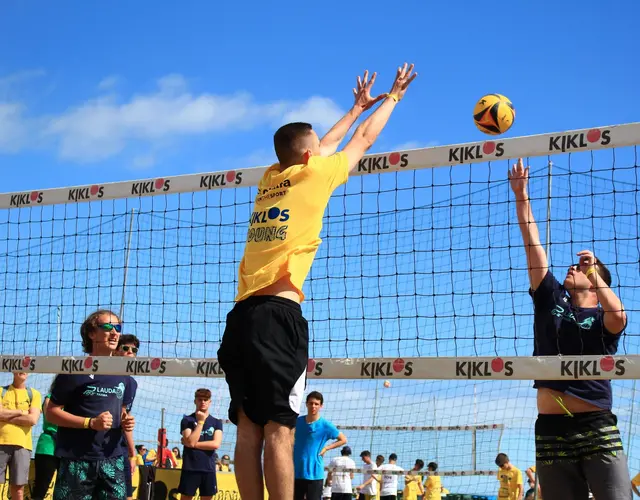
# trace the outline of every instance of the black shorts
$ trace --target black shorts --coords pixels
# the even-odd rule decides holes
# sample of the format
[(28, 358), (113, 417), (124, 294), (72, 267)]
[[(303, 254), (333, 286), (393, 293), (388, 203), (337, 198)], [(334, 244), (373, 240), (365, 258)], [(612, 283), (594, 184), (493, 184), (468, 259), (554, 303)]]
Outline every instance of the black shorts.
[(275, 296), (253, 296), (237, 303), (227, 317), (226, 327), (218, 354), (218, 359), (229, 387), (231, 399), (228, 418), (237, 426), (238, 412), (241, 408), (249, 419), (261, 427), (272, 421), (294, 428), (299, 413), (306, 382), (306, 374), (308, 359), (308, 323), (303, 317), (300, 305), (293, 301)]
[(131, 466), (130, 461), (127, 454), (124, 460), (124, 469), (125, 477), (126, 493), (127, 497), (133, 497), (132, 474)]
[(294, 500), (322, 500), (322, 495), (324, 480), (321, 479), (317, 480), (296, 479), (294, 483)]
[(213, 496), (217, 494), (217, 484), (215, 471), (189, 471), (183, 469), (181, 472), (178, 491), (181, 495), (191, 496), (195, 496), (197, 491), (199, 491), (199, 496), (202, 497)]

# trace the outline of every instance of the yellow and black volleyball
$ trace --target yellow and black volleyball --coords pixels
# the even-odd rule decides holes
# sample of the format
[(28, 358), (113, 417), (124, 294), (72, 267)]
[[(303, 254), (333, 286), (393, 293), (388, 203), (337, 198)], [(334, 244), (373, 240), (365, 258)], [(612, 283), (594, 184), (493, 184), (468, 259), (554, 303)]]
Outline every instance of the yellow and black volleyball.
[(498, 135), (504, 133), (512, 126), (515, 119), (515, 109), (511, 101), (503, 95), (499, 94), (489, 94), (484, 96), (476, 103), (473, 114), (476, 127), (481, 131), (490, 135)]

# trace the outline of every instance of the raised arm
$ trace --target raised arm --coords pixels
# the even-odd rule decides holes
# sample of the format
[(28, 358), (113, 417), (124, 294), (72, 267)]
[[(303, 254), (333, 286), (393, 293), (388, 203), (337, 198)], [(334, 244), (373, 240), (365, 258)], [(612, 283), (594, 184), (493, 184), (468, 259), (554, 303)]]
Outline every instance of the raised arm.
[(357, 127), (352, 138), (342, 151), (346, 153), (349, 163), (350, 172), (354, 170), (368, 149), (372, 146), (387, 123), (398, 102), (403, 98), (406, 91), (411, 82), (415, 79), (418, 73), (413, 73), (414, 64), (409, 66), (405, 63), (404, 67), (398, 68), (397, 74), (390, 93), (386, 95), (384, 100), (380, 106), (363, 122)]
[(357, 87), (353, 89), (355, 101), (353, 106), (327, 133), (320, 141), (320, 151), (322, 156), (329, 156), (335, 153), (344, 138), (349, 130), (361, 115), (361, 114), (369, 109), (376, 103), (386, 96), (383, 94), (374, 98), (370, 93), (372, 87), (375, 81), (377, 74), (374, 72), (370, 80), (368, 71), (365, 72), (363, 77), (357, 76)]
[(516, 199), (516, 211), (518, 222), (522, 237), (526, 254), (528, 271), (531, 288), (536, 290), (548, 272), (548, 263), (546, 254), (540, 240), (539, 230), (534, 218), (528, 193), (527, 188), (529, 173), (529, 167), (524, 168), (522, 159), (521, 157), (509, 173), (509, 180)]

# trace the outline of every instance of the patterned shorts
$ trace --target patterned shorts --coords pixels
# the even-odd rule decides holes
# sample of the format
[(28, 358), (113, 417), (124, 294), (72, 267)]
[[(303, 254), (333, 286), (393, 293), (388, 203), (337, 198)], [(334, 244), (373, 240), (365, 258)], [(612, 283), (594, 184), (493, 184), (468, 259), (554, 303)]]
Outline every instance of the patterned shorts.
[(100, 460), (78, 460), (61, 458), (58, 470), (53, 499), (58, 500), (125, 500), (127, 496), (125, 477), (125, 457), (121, 456), (115, 458)]

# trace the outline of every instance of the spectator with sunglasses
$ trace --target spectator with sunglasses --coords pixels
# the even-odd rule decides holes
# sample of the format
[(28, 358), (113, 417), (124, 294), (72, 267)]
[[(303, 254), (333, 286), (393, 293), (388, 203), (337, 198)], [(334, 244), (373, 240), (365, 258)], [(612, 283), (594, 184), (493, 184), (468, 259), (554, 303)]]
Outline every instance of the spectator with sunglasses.
[[(612, 389), (610, 380), (584, 380), (565, 379), (536, 381), (538, 416), (535, 426), (536, 454), (536, 467), (542, 492), (546, 500), (561, 500), (587, 498), (590, 488), (598, 500), (630, 499), (632, 495), (626, 457), (624, 453), (616, 417), (612, 412)], [(611, 288), (611, 274), (605, 265), (589, 249), (577, 253), (579, 262), (569, 267), (562, 283), (550, 272), (547, 257), (539, 235), (527, 189), (529, 170), (520, 159), (509, 173), (510, 184), (515, 196), (517, 217), (523, 240), (534, 308), (534, 356), (581, 355), (612, 356), (616, 354), (620, 337), (627, 324), (627, 318), (623, 304)]]
[[(134, 473), (137, 467), (137, 455), (134, 443), (132, 430), (131, 432), (124, 432), (122, 446), (129, 459), (125, 461), (125, 474), (127, 494), (127, 499), (130, 500), (133, 498), (133, 486), (132, 482)], [(125, 334), (120, 337), (115, 355), (135, 358), (138, 352), (140, 343), (138, 338), (132, 334)], [(132, 377), (132, 380), (137, 386), (137, 382)], [(127, 408), (127, 411), (131, 411), (131, 408)]]
[[(53, 500), (66, 500), (78, 498), (108, 498), (112, 500), (125, 500), (127, 495), (125, 477), (125, 452), (122, 446), (123, 432), (132, 432), (136, 423), (128, 411), (132, 406), (137, 386), (130, 376), (90, 374), (58, 374), (54, 380), (51, 392), (51, 399), (46, 411), (47, 420), (58, 427), (56, 449), (55, 453), (60, 459)], [(111, 356), (116, 351), (122, 328), (118, 316), (109, 310), (98, 310), (87, 317), (80, 330), (84, 352), (92, 356)]]

